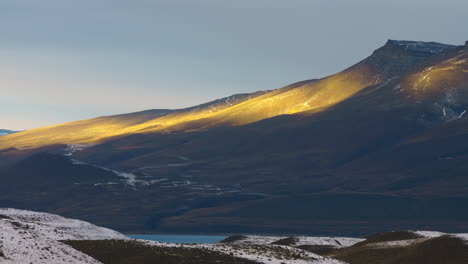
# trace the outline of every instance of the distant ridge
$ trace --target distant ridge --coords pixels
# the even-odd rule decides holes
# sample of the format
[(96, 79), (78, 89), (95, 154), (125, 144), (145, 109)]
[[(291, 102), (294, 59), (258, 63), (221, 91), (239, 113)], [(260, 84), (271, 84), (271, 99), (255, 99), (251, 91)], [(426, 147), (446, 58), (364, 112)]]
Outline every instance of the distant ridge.
[(17, 133), (20, 131), (13, 131), (4, 129), (0, 129), (0, 136), (3, 136), (11, 134)]

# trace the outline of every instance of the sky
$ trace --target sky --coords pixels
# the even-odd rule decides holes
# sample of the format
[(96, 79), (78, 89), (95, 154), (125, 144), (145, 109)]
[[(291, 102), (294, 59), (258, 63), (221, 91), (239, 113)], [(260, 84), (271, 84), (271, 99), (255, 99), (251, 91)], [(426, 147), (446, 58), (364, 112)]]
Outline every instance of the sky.
[(461, 45), (468, 39), (468, 1), (462, 0), (256, 0), (0, 0), (0, 128), (22, 130), (99, 116), (151, 109), (188, 107), (233, 94), (278, 88), (300, 80), (324, 77), (348, 67), (369, 55), (389, 39), (432, 41)]

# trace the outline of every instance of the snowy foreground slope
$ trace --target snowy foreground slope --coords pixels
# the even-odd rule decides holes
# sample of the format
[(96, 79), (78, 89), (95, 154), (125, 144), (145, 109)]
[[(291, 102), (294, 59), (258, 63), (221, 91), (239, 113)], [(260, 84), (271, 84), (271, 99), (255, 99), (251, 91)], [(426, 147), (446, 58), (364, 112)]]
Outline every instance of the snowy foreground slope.
[[(0, 209), (0, 263), (19, 264), (36, 263), (40, 264), (71, 263), (102, 263), (60, 241), (96, 241), (109, 240), (130, 241), (127, 237), (113, 230), (96, 226), (86, 222), (62, 217), (57, 215), (14, 209)], [(314, 254), (303, 250), (285, 246), (273, 245), (249, 245), (227, 244), (197, 245), (187, 245), (163, 243), (140, 240), (133, 240), (133, 242), (152, 247), (187, 249), (198, 249), (210, 252), (215, 252), (261, 263), (279, 263), (304, 264), (308, 263), (317, 264), (339, 264), (343, 262)]]
[(23, 210), (11, 209), (0, 209), (0, 215), (8, 218), (2, 220), (7, 221), (10, 219), (10, 221), (16, 221), (28, 225), (41, 235), (57, 240), (89, 240), (112, 239), (129, 239), (125, 235), (110, 229), (99, 227), (90, 223), (78, 220), (65, 218), (57, 215)]
[(109, 229), (99, 227), (86, 222), (65, 218), (51, 214), (12, 209), (0, 209), (0, 263), (15, 263), (26, 264), (31, 263), (38, 264), (45, 263), (49, 264), (62, 263), (101, 263), (96, 260), (58, 241), (61, 240), (82, 240), (87, 239), (91, 240), (104, 239), (127, 239), (127, 237), (119, 233)]
[(148, 245), (162, 247), (175, 247), (194, 248), (223, 253), (236, 257), (253, 261), (260, 263), (271, 264), (279, 264), (283, 263), (294, 264), (345, 264), (347, 263), (330, 258), (321, 256), (304, 250), (286, 246), (275, 245), (243, 244), (226, 244), (222, 243), (218, 244), (205, 244), (187, 245), (163, 243), (153, 241), (137, 240)]
[[(389, 263), (424, 263), (427, 254), (437, 254), (433, 257), (442, 257), (442, 261), (436, 261), (432, 263), (443, 263), (448, 258), (453, 263), (464, 263), (468, 258), (468, 234), (451, 234), (429, 231), (405, 231), (389, 232), (370, 235), (363, 238), (329, 237), (317, 237), (243, 236), (233, 236), (219, 243), (213, 244), (177, 244), (131, 239), (115, 231), (82, 221), (62, 217), (57, 215), (21, 210), (0, 208), (0, 263), (13, 264), (106, 263), (205, 263), (220, 263), (313, 264), (380, 263), (382, 256)], [(404, 256), (396, 262), (394, 257)], [(368, 260), (362, 262), (363, 258)]]

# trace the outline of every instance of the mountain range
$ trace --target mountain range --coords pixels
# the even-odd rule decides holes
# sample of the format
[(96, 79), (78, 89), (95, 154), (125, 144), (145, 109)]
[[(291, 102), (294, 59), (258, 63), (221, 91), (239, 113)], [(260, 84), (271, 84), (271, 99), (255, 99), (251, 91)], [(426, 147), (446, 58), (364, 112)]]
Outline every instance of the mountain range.
[(449, 232), (458, 232), (468, 228), (468, 213), (460, 208), (468, 203), (468, 117), (468, 44), (456, 46), (430, 42), (389, 40), (369, 56), (351, 67), (328, 77), (303, 81), (275, 90), (235, 95), (190, 108), (174, 110), (160, 109), (79, 121), (12, 134), (0, 138), (0, 178), (4, 184), (0, 185), (0, 206), (39, 210), (79, 218), (122, 231), (163, 232), (287, 232), (354, 235), (385, 230), (418, 229), (437, 229)]

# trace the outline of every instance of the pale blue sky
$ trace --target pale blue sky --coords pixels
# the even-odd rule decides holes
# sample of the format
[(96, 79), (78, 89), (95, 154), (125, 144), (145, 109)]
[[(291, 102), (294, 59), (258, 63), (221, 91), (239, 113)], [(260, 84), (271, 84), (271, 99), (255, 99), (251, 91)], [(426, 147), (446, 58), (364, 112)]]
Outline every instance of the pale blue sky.
[(453, 44), (463, 44), (468, 38), (468, 0), (395, 0), (391, 1), (367, 0), (240, 0), (233, 1), (210, 0), (0, 0), (0, 128), (27, 129), (97, 116), (156, 108), (176, 108), (189, 106), (237, 93), (277, 88), (299, 80), (322, 77), (340, 70), (365, 57), (389, 39), (435, 41)]

